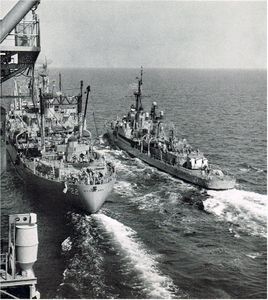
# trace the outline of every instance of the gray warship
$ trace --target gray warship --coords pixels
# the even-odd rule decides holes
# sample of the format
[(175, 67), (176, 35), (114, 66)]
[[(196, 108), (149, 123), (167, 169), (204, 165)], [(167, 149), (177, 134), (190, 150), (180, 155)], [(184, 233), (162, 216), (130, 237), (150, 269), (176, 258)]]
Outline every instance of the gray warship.
[(104, 136), (108, 139), (111, 144), (125, 151), (131, 155), (140, 159), (146, 163), (160, 170), (185, 181), (199, 186), (203, 188), (217, 190), (224, 190), (234, 188), (236, 182), (235, 178), (229, 175), (224, 171), (215, 168), (208, 164), (208, 160), (200, 150), (194, 150), (191, 145), (187, 143), (186, 139), (179, 139), (175, 136), (175, 132), (174, 128), (165, 129), (164, 116), (163, 110), (158, 113), (157, 103), (153, 101), (150, 113), (143, 110), (141, 99), (142, 99), (143, 69), (141, 68), (140, 78), (139, 76), (137, 89), (134, 93), (135, 99), (135, 104), (131, 104), (130, 112), (120, 120), (118, 119), (106, 125), (106, 132)]

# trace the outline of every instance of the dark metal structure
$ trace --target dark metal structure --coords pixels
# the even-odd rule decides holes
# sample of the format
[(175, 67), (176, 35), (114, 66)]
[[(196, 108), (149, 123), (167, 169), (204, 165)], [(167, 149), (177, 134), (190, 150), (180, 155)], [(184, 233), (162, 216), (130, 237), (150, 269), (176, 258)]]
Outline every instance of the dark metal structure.
[(1, 83), (27, 70), (27, 75), (31, 75), (33, 77), (34, 66), (40, 51), (40, 34), (39, 19), (35, 12), (40, 0), (20, 0), (8, 13), (0, 22), (0, 51), (1, 73)]

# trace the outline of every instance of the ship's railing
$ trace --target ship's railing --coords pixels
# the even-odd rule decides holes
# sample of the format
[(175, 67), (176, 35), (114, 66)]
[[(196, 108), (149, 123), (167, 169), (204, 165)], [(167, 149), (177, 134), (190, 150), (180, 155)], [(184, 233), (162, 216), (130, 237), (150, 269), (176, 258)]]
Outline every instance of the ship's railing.
[(160, 157), (156, 155), (150, 153), (150, 157), (160, 161), (168, 165), (176, 166), (177, 165), (179, 166), (178, 162), (177, 164), (172, 164), (170, 161), (163, 159), (163, 157)]
[(23, 19), (11, 32), (5, 39), (2, 43), (1, 45), (3, 46), (10, 47), (16, 47), (20, 46), (25, 47), (33, 47), (37, 48), (40, 47), (40, 39), (39, 20), (36, 15), (35, 15), (33, 20), (29, 20)]
[(35, 171), (35, 173), (36, 175), (45, 179), (51, 180), (59, 182), (61, 182), (60, 178), (59, 178), (52, 174), (45, 174), (41, 172), (37, 171)]
[(21, 160), (25, 167), (26, 168), (32, 173), (36, 175), (45, 179), (53, 180), (56, 181), (60, 182), (61, 180), (52, 173), (50, 174), (43, 173), (37, 170), (36, 168), (38, 165), (36, 161), (31, 161), (27, 159), (23, 158), (21, 158)]
[[(217, 176), (217, 179), (222, 180), (226, 179), (225, 178), (225, 176), (232, 176), (230, 173), (225, 170), (220, 169), (220, 167), (215, 165), (210, 165), (208, 169), (199, 169), (201, 173), (202, 176), (211, 180), (213, 179), (213, 177)], [(153, 155), (149, 156), (157, 160), (170, 166), (182, 166), (179, 164), (173, 164), (169, 161), (166, 161), (162, 159), (162, 158), (155, 155)], [(220, 172), (218, 173), (212, 171), (215, 170), (220, 170)], [(187, 169), (189, 170), (191, 170), (192, 169)], [(222, 174), (220, 173), (221, 171), (222, 173)], [(186, 169), (188, 168), (184, 168)]]
[(112, 181), (115, 177), (115, 173), (113, 173), (111, 174), (101, 178), (97, 177), (93, 177), (89, 178), (85, 176), (84, 178), (79, 178), (75, 177), (71, 178), (65, 178), (65, 180), (63, 179), (66, 183), (75, 184), (95, 185), (99, 185), (108, 183)]
[[(5, 280), (9, 279), (8, 278), (8, 253), (1, 253), (0, 256), (1, 272), (0, 276)], [(4, 270), (3, 268), (4, 266)]]
[(34, 174), (45, 179), (51, 180), (59, 182), (69, 182), (73, 184), (78, 183), (83, 183), (87, 185), (95, 185), (108, 183), (114, 179), (115, 175), (115, 171), (110, 170), (107, 174), (103, 174), (102, 177), (96, 175), (93, 177), (88, 178), (87, 176), (82, 174), (83, 173), (77, 173), (73, 177), (71, 171), (69, 174), (63, 173), (62, 173), (58, 176), (55, 175), (55, 173), (54, 166), (51, 166), (51, 171), (48, 175), (48, 173), (44, 173), (36, 169), (37, 165), (38, 167), (38, 162), (29, 160), (27, 159), (21, 158), (22, 161), (25, 167)]

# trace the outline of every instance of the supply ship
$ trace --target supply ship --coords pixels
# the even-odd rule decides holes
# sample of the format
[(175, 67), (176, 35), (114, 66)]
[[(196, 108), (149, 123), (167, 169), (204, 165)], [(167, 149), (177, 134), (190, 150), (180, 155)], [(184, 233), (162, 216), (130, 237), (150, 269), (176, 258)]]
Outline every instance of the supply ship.
[(150, 113), (143, 110), (142, 101), (142, 92), (141, 88), (143, 83), (142, 79), (143, 71), (141, 67), (140, 79), (139, 77), (137, 89), (134, 93), (135, 99), (135, 104), (132, 104), (129, 113), (120, 120), (117, 119), (107, 126), (107, 131), (105, 135), (113, 145), (125, 151), (131, 155), (138, 158), (152, 166), (175, 177), (207, 189), (220, 190), (232, 189), (235, 185), (236, 179), (229, 175), (224, 171), (214, 168), (208, 164), (208, 160), (200, 150), (195, 150), (187, 143), (186, 139), (179, 139), (175, 136), (175, 132), (174, 128), (165, 129), (166, 125), (164, 122), (164, 115), (163, 111), (157, 112), (157, 103), (153, 101)]
[[(106, 162), (105, 158), (94, 149), (90, 132), (86, 130), (82, 116), (82, 93), (77, 97), (69, 97), (64, 96), (51, 98), (50, 94), (42, 93), (40, 88), (40, 116), (38, 108), (34, 108), (29, 101), (15, 100), (7, 116), (6, 131), (7, 152), (20, 176), (25, 180), (27, 185), (33, 185), (41, 189), (45, 189), (51, 196), (55, 197), (63, 196), (90, 213), (94, 213), (98, 211), (112, 190), (115, 180), (115, 169), (111, 162)], [(41, 132), (38, 125), (41, 122)], [(88, 88), (87, 99), (88, 99), (89, 90)]]
[[(10, 102), (10, 98), (14, 99), (6, 117), (6, 150), (19, 175), (25, 180), (26, 184), (34, 189), (44, 190), (49, 198), (57, 198), (62, 196), (69, 199), (73, 203), (82, 207), (92, 214), (98, 211), (112, 190), (115, 180), (115, 171), (114, 166), (95, 150), (89, 133), (86, 129), (86, 107), (82, 118), (82, 85), (78, 96), (68, 97), (63, 94), (61, 90), (56, 95), (49, 91), (49, 79), (46, 73), (46, 62), (44, 66), (44, 72), (40, 72), (37, 79), (35, 65), (41, 49), (40, 42), (40, 28), (39, 19), (36, 13), (40, 0), (19, 0), (1, 21), (0, 41), (1, 45), (1, 83), (11, 79), (15, 79), (14, 91), (13, 95), (1, 95), (1, 99)], [(24, 84), (19, 83), (19, 79), (25, 79)]]

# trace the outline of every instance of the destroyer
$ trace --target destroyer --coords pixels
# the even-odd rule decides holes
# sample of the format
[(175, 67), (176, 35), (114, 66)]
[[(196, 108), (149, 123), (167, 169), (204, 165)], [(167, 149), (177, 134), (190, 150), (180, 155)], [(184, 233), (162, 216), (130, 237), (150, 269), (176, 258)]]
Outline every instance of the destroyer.
[[(69, 199), (77, 205), (81, 206), (89, 212), (94, 213), (98, 211), (112, 190), (115, 180), (115, 169), (111, 162), (106, 162), (104, 157), (94, 149), (90, 137), (90, 132), (86, 130), (82, 117), (82, 89), (79, 97), (68, 98), (62, 95), (53, 98), (48, 94), (43, 94), (40, 89), (40, 116), (39, 109), (32, 107), (28, 101), (24, 102), (20, 99), (15, 101), (8, 114), (7, 119), (7, 151), (19, 174), (28, 184), (46, 190), (53, 197), (57, 197), (61, 195)], [(39, 128), (38, 123), (41, 123), (41, 131)], [(86, 95), (88, 100), (89, 88)]]
[(140, 159), (148, 164), (185, 181), (198, 185), (207, 189), (222, 190), (234, 188), (235, 182), (235, 178), (226, 174), (223, 170), (216, 169), (209, 165), (206, 157), (199, 150), (195, 150), (189, 145), (185, 139), (182, 140), (175, 137), (174, 129), (170, 128), (167, 133), (164, 129), (165, 125), (163, 121), (164, 117), (163, 111), (157, 112), (157, 103), (153, 101), (150, 113), (143, 111), (143, 107), (141, 102), (142, 94), (141, 90), (143, 70), (141, 68), (141, 73), (138, 82), (138, 89), (134, 92), (135, 100), (135, 104), (131, 104), (130, 112), (120, 120), (113, 121), (110, 126), (108, 126), (106, 135), (112, 144), (126, 151), (131, 155)]

